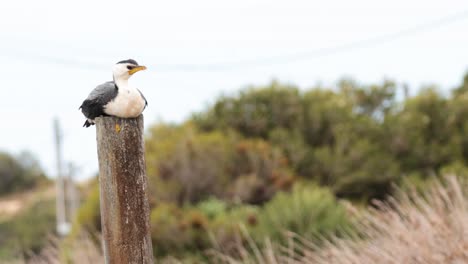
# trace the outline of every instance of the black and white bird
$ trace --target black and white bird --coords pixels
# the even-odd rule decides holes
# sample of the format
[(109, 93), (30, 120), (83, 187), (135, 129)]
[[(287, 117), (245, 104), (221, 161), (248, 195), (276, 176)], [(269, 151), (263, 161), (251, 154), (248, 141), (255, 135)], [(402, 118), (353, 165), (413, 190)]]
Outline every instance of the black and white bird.
[(145, 70), (145, 66), (138, 65), (137, 61), (130, 59), (121, 61), (114, 65), (113, 70), (113, 80), (102, 84), (96, 87), (83, 102), (79, 108), (87, 119), (83, 126), (88, 127), (94, 124), (94, 118), (101, 116), (114, 116), (124, 118), (129, 118), (138, 117), (148, 105), (146, 99), (138, 89), (130, 85), (128, 81), (131, 76), (138, 71)]

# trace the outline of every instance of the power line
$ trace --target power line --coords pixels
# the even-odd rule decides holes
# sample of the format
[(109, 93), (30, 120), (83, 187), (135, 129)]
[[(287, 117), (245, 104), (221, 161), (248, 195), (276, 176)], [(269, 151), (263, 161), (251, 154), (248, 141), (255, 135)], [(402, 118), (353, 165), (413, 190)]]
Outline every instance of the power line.
[[(211, 72), (228, 71), (257, 67), (290, 63), (315, 59), (341, 53), (375, 46), (406, 37), (409, 37), (438, 28), (449, 25), (468, 18), (468, 9), (460, 12), (402, 30), (382, 35), (356, 41), (333, 47), (324, 48), (292, 54), (227, 62), (207, 64), (155, 64), (150, 66), (160, 72), (196, 72), (207, 71)], [(15, 57), (19, 57), (23, 59), (66, 66), (98, 70), (106, 70), (110, 68), (101, 63), (91, 62), (69, 58), (60, 58), (49, 56), (39, 55), (15, 54)]]
[[(173, 69), (180, 70), (215, 70), (228, 70), (247, 67), (252, 67), (295, 62), (308, 60), (331, 55), (342, 52), (348, 52), (350, 51), (374, 46), (395, 40), (401, 38), (412, 36), (454, 23), (468, 18), (468, 10), (432, 21), (395, 32), (383, 35), (361, 40), (329, 48), (324, 48), (288, 55), (284, 55), (272, 57), (257, 59), (239, 61), (235, 62), (215, 64), (195, 65), (173, 65)], [(166, 67), (171, 65), (165, 65)]]

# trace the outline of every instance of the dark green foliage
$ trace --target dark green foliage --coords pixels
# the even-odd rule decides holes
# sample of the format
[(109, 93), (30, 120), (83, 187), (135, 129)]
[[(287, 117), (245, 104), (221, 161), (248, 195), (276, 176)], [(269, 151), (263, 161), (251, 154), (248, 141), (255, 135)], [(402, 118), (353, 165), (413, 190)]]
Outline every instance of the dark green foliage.
[(224, 97), (219, 99), (210, 110), (204, 113), (196, 115), (193, 118), (199, 127), (206, 130), (219, 129), (234, 129), (244, 135), (251, 137), (261, 137), (266, 138), (271, 130), (278, 127), (289, 129), (293, 129), (301, 126), (302, 122), (302, 110), (299, 91), (296, 87), (289, 85), (282, 85), (275, 81), (265, 87), (247, 89), (243, 91), (236, 97)]
[(355, 112), (364, 115), (376, 118), (377, 119), (382, 119), (395, 105), (395, 100), (396, 86), (394, 82), (390, 81), (385, 81), (380, 85), (360, 86), (352, 80), (342, 80), (339, 84), (340, 92), (351, 101)]
[(38, 163), (32, 155), (28, 153), (23, 153), (16, 158), (6, 153), (0, 152), (0, 195), (6, 194), (29, 189), (37, 185), (38, 183), (47, 181), (46, 180), (45, 176)]
[(314, 161), (317, 165), (316, 174), (322, 184), (330, 186), (338, 196), (359, 199), (383, 198), (390, 193), (391, 187), (391, 183), (397, 181), (399, 174), (398, 163), (394, 161), (391, 155), (382, 151), (379, 147), (373, 144), (368, 139), (355, 139), (355, 142), (350, 142), (349, 146), (341, 146), (339, 141), (333, 148), (325, 147), (317, 149), (314, 153)]
[[(292, 175), (299, 175), (331, 187), (338, 196), (362, 199), (383, 198), (390, 192), (392, 183), (399, 180), (401, 174), (399, 161), (394, 150), (388, 144), (388, 139), (394, 137), (387, 128), (394, 116), (400, 114), (395, 99), (396, 84), (387, 80), (380, 85), (361, 86), (350, 80), (342, 80), (336, 92), (331, 89), (317, 88), (300, 94), (297, 88), (273, 82), (270, 86), (247, 90), (234, 97), (223, 97), (205, 112), (194, 116), (193, 122), (205, 131), (217, 131), (229, 128), (241, 133), (245, 137), (251, 139), (266, 138), (267, 142), (278, 148), (284, 155), (284, 162)], [(242, 185), (254, 181), (245, 179)], [(246, 164), (245, 160), (235, 164)]]
[(445, 164), (450, 162), (459, 155), (460, 151), (457, 135), (457, 131), (449, 124), (451, 111), (449, 101), (441, 96), (435, 89), (431, 88), (422, 91), (419, 95), (404, 102), (403, 109), (393, 116), (389, 117), (387, 127), (392, 130), (392, 135), (395, 145), (392, 146), (394, 153), (399, 160), (403, 170), (408, 171), (421, 171), (427, 174), (436, 172)]
[(222, 98), (204, 112), (196, 115), (192, 120), (197, 126), (206, 131), (215, 131), (233, 129), (248, 139), (264, 138), (270, 144), (280, 149), (292, 174), (301, 176), (330, 187), (338, 196), (366, 200), (374, 198), (382, 198), (391, 193), (392, 184), (402, 181), (404, 176), (419, 173), (423, 178), (439, 174), (444, 167), (457, 161), (465, 167), (468, 159), (468, 96), (466, 90), (468, 75), (466, 75), (461, 86), (455, 89), (453, 97), (442, 96), (435, 87), (426, 87), (417, 95), (402, 101), (396, 99), (397, 90), (401, 88), (391, 81), (385, 81), (380, 84), (364, 86), (350, 80), (343, 80), (339, 82), (336, 89), (317, 87), (301, 93), (297, 88), (275, 82), (266, 87), (251, 88), (241, 92), (236, 96)]

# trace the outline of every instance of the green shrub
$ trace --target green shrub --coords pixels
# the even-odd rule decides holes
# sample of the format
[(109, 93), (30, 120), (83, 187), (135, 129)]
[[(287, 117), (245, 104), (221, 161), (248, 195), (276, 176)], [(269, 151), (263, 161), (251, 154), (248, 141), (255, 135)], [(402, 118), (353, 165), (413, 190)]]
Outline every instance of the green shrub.
[(351, 230), (351, 223), (349, 218), (346, 214), (345, 208), (336, 200), (333, 194), (329, 189), (323, 188), (308, 184), (298, 183), (294, 187), (290, 193), (280, 192), (260, 210), (259, 217), (259, 223), (256, 235), (258, 241), (262, 241), (263, 237), (269, 237), (275, 241), (280, 241), (284, 239), (286, 231), (294, 232), (303, 237), (309, 239), (314, 239), (320, 236), (324, 236), (332, 234), (340, 235)]
[(219, 132), (202, 133), (188, 123), (181, 126), (156, 125), (151, 130), (151, 134), (146, 141), (148, 173), (150, 191), (158, 201), (174, 202), (182, 206), (187, 203), (192, 204), (203, 200), (211, 196), (222, 196), (229, 180), (229, 173), (232, 162), (233, 138)]
[(400, 172), (398, 162), (388, 153), (381, 151), (379, 145), (365, 138), (360, 138), (356, 135), (350, 136), (351, 132), (347, 131), (348, 135), (343, 137), (332, 147), (327, 146), (315, 149), (308, 157), (308, 163), (309, 170), (322, 185), (329, 186), (337, 196), (361, 200), (370, 200), (373, 198), (383, 199), (392, 191), (392, 184), (396, 182), (399, 178)]
[(232, 201), (237, 201), (255, 204), (260, 204), (270, 199), (277, 190), (284, 190), (289, 188), (294, 180), (294, 174), (288, 166), (288, 160), (280, 148), (271, 145), (268, 141), (261, 139), (242, 139), (234, 133), (223, 133), (219, 131), (209, 132), (201, 132), (190, 123), (179, 126), (156, 125), (151, 130), (151, 134), (146, 141), (149, 188), (152, 195), (151, 203), (154, 204), (158, 201), (175, 203), (181, 206), (189, 204), (193, 205), (210, 197)]
[(31, 188), (39, 184), (48, 181), (44, 173), (40, 167), (36, 159), (30, 154), (26, 152), (17, 157), (14, 157), (6, 153), (0, 152), (0, 195), (26, 190)]
[(226, 203), (221, 200), (215, 198), (211, 198), (197, 204), (197, 208), (207, 216), (208, 218), (213, 219), (220, 215), (225, 214), (227, 209), (227, 207)]
[(211, 198), (211, 199), (201, 202), (195, 206), (179, 207), (173, 204), (167, 203), (160, 203), (151, 211), (151, 235), (153, 244), (154, 254), (159, 257), (171, 255), (179, 257), (187, 254), (192, 255), (198, 255), (211, 248), (215, 245), (219, 248), (225, 249), (226, 252), (242, 239), (240, 235), (240, 223), (249, 227), (254, 227), (258, 224), (257, 215), (257, 211), (255, 207), (247, 206), (243, 205), (230, 208), (222, 201)]
[(180, 208), (172, 204), (164, 203), (160, 203), (151, 213), (151, 234), (155, 256), (176, 255), (180, 255), (189, 252), (195, 253), (201, 250), (208, 248), (210, 244), (208, 233), (210, 226), (210, 221), (206, 215), (196, 208)]
[(192, 119), (196, 125), (204, 130), (227, 129), (234, 129), (247, 137), (257, 137), (266, 138), (270, 130), (277, 128), (284, 128), (289, 129), (301, 126), (303, 121), (302, 114), (301, 96), (298, 88), (292, 85), (283, 85), (276, 81), (273, 81), (269, 84), (262, 87), (252, 87), (242, 90), (236, 97), (225, 97), (219, 98), (215, 104), (210, 109), (205, 112), (194, 115)]
[(279, 148), (273, 146), (267, 141), (260, 139), (246, 139), (238, 141), (235, 147), (235, 153), (233, 157), (232, 165), (231, 178), (234, 181), (230, 185), (228, 191), (230, 193), (229, 198), (231, 201), (240, 202), (251, 204), (262, 204), (271, 198), (277, 190), (288, 190), (291, 186), (295, 178), (288, 166), (288, 161)]

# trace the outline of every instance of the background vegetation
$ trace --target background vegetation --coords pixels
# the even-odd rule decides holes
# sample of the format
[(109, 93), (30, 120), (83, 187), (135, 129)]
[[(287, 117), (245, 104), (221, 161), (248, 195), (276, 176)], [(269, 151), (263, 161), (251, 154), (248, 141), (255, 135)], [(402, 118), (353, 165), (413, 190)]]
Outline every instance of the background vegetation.
[(37, 161), (32, 154), (25, 152), (21, 153), (18, 157), (14, 157), (6, 153), (0, 152), (0, 196), (33, 188), (40, 184), (44, 184), (48, 181)]
[[(423, 192), (429, 182), (444, 174), (456, 174), (463, 178), (468, 172), (468, 74), (461, 84), (449, 93), (443, 93), (433, 86), (422, 87), (416, 95), (409, 96), (403, 86), (388, 80), (378, 84), (364, 85), (352, 80), (342, 80), (334, 87), (321, 86), (305, 89), (274, 81), (267, 86), (245, 88), (237, 94), (221, 96), (210, 106), (180, 124), (159, 123), (149, 127), (146, 136), (146, 153), (150, 192), (152, 236), (155, 255), (160, 258), (175, 257), (181, 259), (206, 260), (206, 252), (214, 247), (221, 256), (241, 257), (239, 245), (249, 248), (252, 242), (261, 247), (268, 247), (268, 237), (275, 243), (286, 246), (290, 241), (289, 231), (318, 246), (328, 239), (364, 236), (358, 224), (362, 217), (348, 211), (345, 204), (351, 202), (358, 211), (374, 200), (384, 201), (399, 185), (405, 190), (411, 186)], [(78, 234), (85, 230), (91, 233), (91, 240), (99, 241), (97, 234), (100, 230), (99, 197), (96, 180), (84, 188), (85, 197), (73, 231)], [(16, 181), (19, 188), (28, 188), (34, 166), (24, 165), (8, 156), (0, 156), (0, 177)], [(43, 219), (49, 219), (48, 210), (37, 214), (33, 205), (26, 214), (35, 214)], [(3, 223), (0, 228), (20, 236), (19, 232)], [(37, 240), (42, 234), (20, 234)], [(303, 252), (295, 247), (294, 252), (304, 256)], [(15, 220), (15, 224), (21, 225), (21, 220)], [(5, 173), (1, 168), (11, 168)]]

